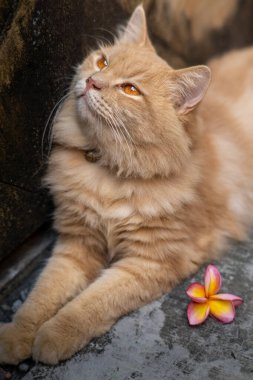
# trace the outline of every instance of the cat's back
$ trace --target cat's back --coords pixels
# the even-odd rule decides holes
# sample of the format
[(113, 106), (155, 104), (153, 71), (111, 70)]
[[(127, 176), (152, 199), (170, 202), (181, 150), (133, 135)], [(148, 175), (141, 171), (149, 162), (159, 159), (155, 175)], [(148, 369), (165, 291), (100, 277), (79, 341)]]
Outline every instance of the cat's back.
[(212, 78), (210, 86), (197, 112), (204, 122), (207, 133), (218, 136), (222, 139), (234, 141), (237, 148), (241, 145), (246, 149), (248, 144), (251, 144), (251, 150), (253, 147), (253, 83), (253, 48), (239, 50), (230, 52), (219, 58), (213, 59), (208, 64), (212, 73)]
[[(253, 124), (251, 121), (253, 117), (253, 109), (252, 105), (253, 93), (253, 47), (243, 49), (230, 52), (219, 58), (214, 59), (209, 62), (208, 65), (211, 69), (212, 75), (212, 79), (210, 87), (203, 102), (203, 106), (199, 107), (201, 113), (204, 107), (207, 110), (210, 106), (211, 110), (208, 117), (212, 119), (211, 114), (217, 115), (221, 118), (232, 118), (231, 122), (237, 123), (242, 128), (244, 128), (246, 133), (253, 128)], [(214, 113), (213, 107), (217, 107), (219, 109)]]
[(212, 82), (208, 93), (215, 91), (218, 96), (223, 96), (231, 99), (236, 100), (242, 96), (246, 90), (253, 92), (253, 47), (237, 50), (232, 51), (218, 58), (209, 61), (208, 65), (211, 69), (212, 73)]
[(215, 155), (214, 160), (218, 161), (218, 185), (221, 191), (227, 193), (228, 208), (235, 214), (244, 220), (252, 219), (253, 183), (253, 179), (252, 175), (253, 169), (253, 48), (244, 49), (230, 52), (219, 58), (213, 60), (208, 63), (212, 73), (212, 79), (210, 87), (205, 97), (198, 110), (198, 114), (205, 128), (205, 132), (215, 149)]

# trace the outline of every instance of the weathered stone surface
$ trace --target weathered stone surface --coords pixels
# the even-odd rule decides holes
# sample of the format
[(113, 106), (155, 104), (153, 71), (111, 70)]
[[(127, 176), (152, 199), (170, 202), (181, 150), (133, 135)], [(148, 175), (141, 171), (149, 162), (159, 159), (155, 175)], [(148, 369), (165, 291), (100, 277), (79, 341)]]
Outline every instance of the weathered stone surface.
[(22, 1), (2, 1), (0, 8), (1, 31), (0, 40), (0, 167), (0, 183), (2, 187), (0, 207), (0, 258), (4, 256), (19, 244), (35, 230), (44, 221), (49, 209), (48, 196), (41, 189), (41, 181), (45, 168), (49, 146), (48, 138), (49, 134), (49, 127), (42, 138), (50, 112), (59, 99), (65, 94), (74, 71), (73, 67), (82, 60), (88, 49), (95, 46), (97, 38), (113, 38), (104, 29), (112, 30), (123, 18), (123, 12), (114, 0), (106, 4), (100, 0), (85, 1), (81, 0), (72, 1), (68, 0), (45, 2), (41, 0), (24, 0)]
[(0, 247), (0, 259), (9, 251), (10, 247), (15, 247), (34, 231), (42, 221), (44, 221), (48, 210), (49, 202), (47, 202), (47, 195), (45, 191), (36, 192), (36, 191), (32, 192), (12, 185), (8, 185), (0, 182), (0, 232), (1, 236)]
[[(251, 380), (253, 375), (253, 301), (252, 297), (253, 279), (253, 238), (249, 242), (238, 244), (232, 247), (225, 257), (216, 263), (222, 275), (223, 283), (221, 292), (229, 292), (243, 297), (245, 303), (236, 309), (236, 317), (233, 323), (224, 325), (210, 318), (201, 326), (195, 327), (189, 327), (186, 315), (186, 308), (189, 300), (185, 293), (186, 289), (191, 282), (196, 281), (203, 282), (204, 268), (193, 278), (187, 280), (163, 298), (132, 313), (118, 321), (111, 331), (102, 337), (93, 341), (84, 349), (69, 360), (57, 366), (47, 366), (26, 361), (31, 368), (25, 375), (16, 368), (14, 374), (14, 379), (34, 380), (38, 379), (53, 380), (128, 380), (132, 379), (159, 380), (222, 380), (226, 379), (237, 380)], [(4, 308), (0, 306), (0, 319), (10, 319), (11, 311), (16, 304), (21, 302), (39, 273), (40, 268), (36, 269), (18, 289), (3, 301)]]

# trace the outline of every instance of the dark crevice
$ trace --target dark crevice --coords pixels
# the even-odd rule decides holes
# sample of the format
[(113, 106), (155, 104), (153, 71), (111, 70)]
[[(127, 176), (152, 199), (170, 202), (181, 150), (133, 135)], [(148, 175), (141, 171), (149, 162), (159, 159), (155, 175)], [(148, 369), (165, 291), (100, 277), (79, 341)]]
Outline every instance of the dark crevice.
[(18, 189), (19, 190), (31, 193), (35, 191), (33, 190), (27, 189), (21, 186), (14, 184), (10, 183), (0, 180), (0, 185), (2, 184), (4, 185), (13, 187)]

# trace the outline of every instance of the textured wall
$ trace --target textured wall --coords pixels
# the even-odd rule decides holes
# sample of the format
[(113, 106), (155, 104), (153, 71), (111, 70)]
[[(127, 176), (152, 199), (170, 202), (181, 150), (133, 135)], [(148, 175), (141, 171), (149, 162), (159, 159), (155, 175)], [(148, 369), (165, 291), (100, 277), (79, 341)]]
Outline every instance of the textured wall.
[(11, 1), (1, 0), (0, 7), (0, 143), (0, 259), (19, 244), (37, 228), (44, 221), (49, 209), (48, 195), (41, 188), (41, 178), (45, 168), (46, 156), (48, 148), (47, 132), (44, 141), (44, 158), (42, 158), (41, 141), (47, 119), (54, 105), (64, 94), (73, 71), (73, 67), (81, 60), (87, 49), (95, 45), (96, 38), (112, 38), (104, 29), (113, 30), (115, 25), (122, 21), (124, 14), (120, 7), (115, 1), (83, 0), (61, 0), (55, 1), (31, 0)]

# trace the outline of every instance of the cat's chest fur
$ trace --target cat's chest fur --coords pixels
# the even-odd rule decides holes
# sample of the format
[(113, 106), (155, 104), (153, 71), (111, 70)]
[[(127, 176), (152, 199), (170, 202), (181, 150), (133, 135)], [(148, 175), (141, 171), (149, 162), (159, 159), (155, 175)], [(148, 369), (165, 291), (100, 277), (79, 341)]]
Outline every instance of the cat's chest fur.
[(77, 150), (57, 149), (52, 154), (48, 178), (50, 183), (51, 191), (57, 200), (56, 204), (60, 212), (61, 220), (67, 220), (68, 225), (75, 224), (80, 229), (83, 225), (87, 223), (94, 228), (106, 230), (107, 234), (114, 233), (114, 229), (131, 224), (138, 225), (173, 214), (182, 204), (194, 201), (195, 194), (190, 185), (193, 181), (194, 175), (186, 175), (170, 184), (166, 179), (141, 180), (133, 179), (129, 180), (115, 177), (106, 170), (95, 163), (88, 162), (82, 152)]

